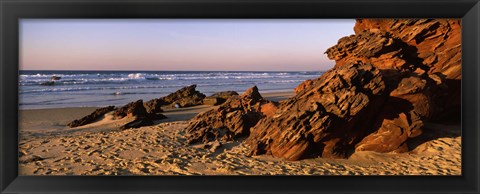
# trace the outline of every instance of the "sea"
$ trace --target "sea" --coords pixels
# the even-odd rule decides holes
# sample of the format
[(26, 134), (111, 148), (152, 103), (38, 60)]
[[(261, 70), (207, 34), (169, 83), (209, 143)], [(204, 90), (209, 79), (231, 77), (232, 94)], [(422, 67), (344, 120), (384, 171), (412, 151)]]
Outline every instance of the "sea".
[[(42, 71), (20, 70), (19, 75), (19, 109), (28, 109), (58, 108), (69, 107), (98, 107), (111, 105), (120, 106), (139, 99), (146, 101), (168, 95), (183, 87), (196, 84), (198, 90), (208, 96), (216, 92), (231, 90), (241, 93), (252, 86), (256, 85), (262, 93), (291, 91), (304, 80), (318, 78), (323, 72), (318, 71), (282, 72), (257, 71), (253, 72), (243, 71)], [(59, 80), (50, 81), (53, 76), (59, 77)]]

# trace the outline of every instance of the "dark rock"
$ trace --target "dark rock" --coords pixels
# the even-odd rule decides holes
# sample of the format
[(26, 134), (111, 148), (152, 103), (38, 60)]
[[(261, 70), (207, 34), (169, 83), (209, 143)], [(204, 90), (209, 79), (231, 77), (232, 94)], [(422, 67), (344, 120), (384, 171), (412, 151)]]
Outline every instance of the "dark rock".
[(210, 105), (214, 106), (222, 104), (226, 101), (226, 99), (213, 97), (207, 97), (203, 99), (203, 104), (206, 105)]
[(115, 108), (114, 106), (108, 106), (106, 107), (100, 108), (95, 110), (95, 111), (88, 115), (80, 119), (76, 120), (73, 121), (67, 124), (67, 126), (72, 127), (76, 127), (81, 126), (92, 123), (97, 120), (102, 116), (107, 113), (112, 111), (116, 109)]
[(55, 83), (54, 81), (48, 81), (40, 83), (40, 85), (48, 86), (52, 86), (56, 84)]
[(229, 98), (233, 96), (237, 96), (239, 95), (237, 92), (233, 91), (223, 91), (225, 92), (221, 92), (215, 93), (210, 96), (203, 99), (203, 104), (208, 105), (219, 105), (224, 103)]
[(52, 76), (51, 78), (52, 82), (54, 80), (59, 80), (62, 78), (58, 76)]
[(258, 88), (255, 86), (246, 91), (242, 96), (233, 96), (220, 106), (216, 108), (203, 113), (201, 113), (192, 119), (187, 127), (187, 143), (191, 144), (201, 142), (207, 142), (216, 140), (221, 141), (229, 141), (239, 137), (247, 136), (249, 133), (249, 129), (255, 125), (261, 118), (265, 116), (262, 112), (262, 105), (269, 103), (269, 101), (265, 100), (258, 92)]
[(215, 93), (208, 97), (213, 97), (227, 99), (231, 97), (232, 96), (238, 96), (239, 94), (237, 92), (233, 91), (222, 91), (224, 92), (219, 92)]
[(164, 97), (152, 100), (147, 102), (149, 108), (153, 108), (150, 110), (158, 110), (157, 106), (158, 107), (161, 106), (165, 106), (169, 105), (173, 107), (176, 103), (177, 104), (181, 107), (188, 107), (197, 105), (201, 105), (203, 100), (205, 97), (205, 95), (196, 90), (196, 85), (192, 85), (183, 88), (179, 90)]
[(163, 119), (167, 118), (165, 115), (158, 113), (153, 112), (149, 113), (145, 108), (141, 99), (137, 101), (128, 103), (128, 104), (122, 107), (117, 109), (113, 106), (106, 107), (104, 108), (98, 109), (93, 113), (79, 120), (76, 120), (68, 124), (68, 126), (73, 127), (84, 125), (93, 122), (98, 118), (111, 111), (114, 111), (113, 114), (114, 119), (121, 119), (125, 117), (134, 117), (133, 121), (119, 127), (121, 130), (131, 128), (137, 128), (145, 126), (149, 126), (155, 124), (154, 121)]
[(158, 113), (163, 112), (163, 109), (160, 107), (167, 104), (163, 99), (159, 98), (158, 99), (154, 99), (149, 101), (144, 104), (145, 107), (147, 112), (150, 113)]
[(257, 87), (255, 86), (253, 87), (252, 87), (246, 90), (241, 96), (241, 97), (246, 98), (244, 97), (252, 99), (256, 101), (263, 100), (263, 98), (259, 92)]
[(205, 99), (205, 95), (196, 90), (196, 85), (192, 85), (183, 88), (167, 96), (162, 98), (166, 103), (172, 104), (176, 103), (180, 105), (182, 107), (186, 107), (198, 105), (202, 104), (202, 101), (204, 97)]
[(143, 102), (142, 100), (138, 100), (138, 101), (128, 103), (128, 104), (122, 107), (117, 109), (113, 114), (114, 118), (116, 119), (120, 119), (126, 117), (146, 117), (148, 113), (147, 112), (143, 104)]

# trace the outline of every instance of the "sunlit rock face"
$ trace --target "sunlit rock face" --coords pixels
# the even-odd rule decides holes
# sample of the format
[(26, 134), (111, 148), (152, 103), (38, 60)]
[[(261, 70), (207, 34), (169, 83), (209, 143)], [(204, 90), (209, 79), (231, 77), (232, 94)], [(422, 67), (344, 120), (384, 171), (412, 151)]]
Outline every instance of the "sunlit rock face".
[(241, 95), (234, 95), (228, 98), (227, 101), (220, 106), (207, 112), (202, 113), (191, 119), (187, 128), (187, 143), (191, 144), (198, 143), (206, 143), (212, 141), (222, 141), (220, 142), (230, 141), (240, 137), (248, 136), (250, 128), (254, 126), (259, 120), (275, 111), (276, 107), (276, 103), (271, 102), (263, 98), (258, 91), (258, 87), (254, 86)]
[(461, 20), (441, 19), (358, 19), (354, 28), (356, 34), (339, 39), (338, 43), (326, 51), (327, 56), (336, 62), (335, 67), (317, 79), (305, 81), (295, 89), (296, 96), (280, 104), (272, 116), (262, 118), (251, 130), (247, 143), (250, 147), (250, 155), (269, 154), (277, 157), (293, 160), (315, 156), (334, 158), (344, 158), (356, 151), (404, 152), (409, 150), (409, 140), (422, 134), (424, 121), (456, 121), (460, 120), (461, 72)]

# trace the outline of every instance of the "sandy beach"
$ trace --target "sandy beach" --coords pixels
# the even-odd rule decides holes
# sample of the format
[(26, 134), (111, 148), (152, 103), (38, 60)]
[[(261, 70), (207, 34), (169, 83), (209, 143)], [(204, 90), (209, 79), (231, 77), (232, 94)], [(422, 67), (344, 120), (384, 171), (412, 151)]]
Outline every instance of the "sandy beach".
[[(357, 152), (346, 159), (336, 159), (314, 158), (297, 161), (287, 161), (266, 155), (246, 157), (247, 148), (240, 139), (223, 144), (218, 150), (205, 149), (203, 145), (186, 145), (185, 128), (189, 119), (202, 112), (215, 108), (215, 106), (201, 105), (192, 107), (175, 109), (167, 109), (162, 113), (169, 118), (150, 126), (134, 129), (118, 130), (119, 125), (130, 122), (129, 118), (114, 120), (107, 114), (97, 122), (74, 128), (65, 127), (67, 123), (92, 112), (97, 107), (20, 110), (19, 133), (20, 137), (19, 148), (19, 175), (26, 175), (288, 175), (461, 175), (461, 141), (460, 126), (428, 123), (425, 127), (425, 134), (422, 139), (418, 139), (412, 151), (400, 154), (394, 153)], [(292, 97), (294, 92), (282, 92), (261, 94), (267, 99), (276, 101)]]

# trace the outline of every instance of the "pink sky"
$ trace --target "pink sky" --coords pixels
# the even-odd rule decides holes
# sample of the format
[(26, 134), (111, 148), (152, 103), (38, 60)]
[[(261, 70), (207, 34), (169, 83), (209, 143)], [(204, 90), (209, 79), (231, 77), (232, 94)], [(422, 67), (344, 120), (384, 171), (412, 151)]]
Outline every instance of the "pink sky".
[(249, 20), (151, 20), (104, 20), (92, 19), (88, 20), (56, 19), (21, 19), (20, 64), (20, 70), (185, 70), (226, 71), (230, 70), (251, 71), (310, 71), (327, 70), (333, 66), (334, 62), (327, 59), (324, 51), (335, 44), (339, 38), (353, 34), (354, 20)]

